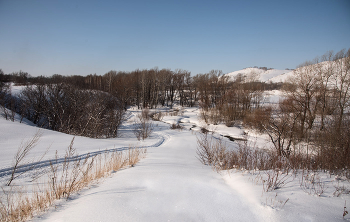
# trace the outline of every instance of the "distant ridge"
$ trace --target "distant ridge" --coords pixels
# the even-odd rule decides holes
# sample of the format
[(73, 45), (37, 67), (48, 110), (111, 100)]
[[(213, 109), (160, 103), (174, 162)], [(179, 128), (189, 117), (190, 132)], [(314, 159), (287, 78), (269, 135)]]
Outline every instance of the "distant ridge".
[(246, 68), (244, 69), (225, 74), (225, 76), (228, 76), (230, 80), (234, 81), (235, 79), (240, 77), (241, 76), (250, 79), (254, 79), (254, 81), (269, 82), (284, 82), (287, 78), (293, 74), (293, 70), (283, 70), (273, 69), (253, 68)]

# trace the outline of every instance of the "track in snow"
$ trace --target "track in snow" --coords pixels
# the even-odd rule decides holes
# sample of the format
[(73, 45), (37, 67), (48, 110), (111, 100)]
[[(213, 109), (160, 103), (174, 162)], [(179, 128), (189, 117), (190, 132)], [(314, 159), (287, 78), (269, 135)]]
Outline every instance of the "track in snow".
[[(55, 165), (60, 164), (68, 160), (63, 157), (62, 158), (54, 159), (49, 159), (41, 161), (33, 162), (29, 164), (25, 164), (18, 166), (16, 170), (16, 174), (20, 174), (25, 172), (28, 173), (34, 170), (43, 168), (48, 167), (51, 165)], [(106, 150), (102, 150), (83, 154), (77, 155), (73, 157), (68, 159), (69, 162), (73, 161), (89, 158), (108, 152), (125, 151), (130, 149), (130, 147), (124, 147), (115, 148)], [(145, 148), (158, 147), (164, 143), (169, 137), (169, 136), (163, 133), (156, 132), (152, 133), (155, 134), (157, 138), (158, 136), (158, 140), (156, 143), (146, 146), (141, 146), (136, 149)], [(10, 167), (6, 168), (0, 169), (0, 178), (3, 178), (12, 174), (13, 170), (13, 167)], [(136, 148), (131, 148), (134, 149)]]

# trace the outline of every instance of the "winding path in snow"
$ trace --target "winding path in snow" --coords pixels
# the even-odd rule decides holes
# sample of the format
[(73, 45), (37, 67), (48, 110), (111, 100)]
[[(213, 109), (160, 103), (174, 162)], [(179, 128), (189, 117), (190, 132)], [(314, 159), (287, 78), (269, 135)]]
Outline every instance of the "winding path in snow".
[[(16, 170), (16, 174), (20, 174), (25, 172), (26, 174), (30, 174), (31, 171), (42, 168), (49, 167), (50, 165), (54, 165), (61, 164), (65, 161), (67, 161), (68, 160), (63, 157), (55, 159), (47, 159), (45, 160), (32, 162), (28, 164), (19, 165)], [(81, 159), (90, 158), (103, 153), (107, 152), (124, 151), (130, 149), (130, 147), (123, 146), (125, 147), (114, 148), (112, 149), (102, 150), (76, 155), (70, 158), (67, 159), (70, 161), (75, 161)], [(153, 144), (145, 146), (137, 147), (137, 149), (140, 148), (144, 148), (157, 147), (161, 145), (167, 138), (167, 136), (161, 133), (155, 133), (158, 140), (158, 141)], [(11, 175), (13, 171), (13, 167), (6, 167), (8, 168), (4, 168), (0, 169), (0, 178), (5, 177)]]
[(134, 167), (114, 173), (102, 183), (95, 187), (84, 191), (50, 212), (33, 221), (144, 221), (264, 221), (275, 221), (274, 214), (253, 201), (248, 199), (238, 190), (227, 184), (221, 175), (213, 171), (210, 167), (202, 165), (196, 157), (197, 137), (187, 130), (181, 131), (169, 130), (157, 133), (160, 139), (153, 147), (148, 147), (147, 156)]

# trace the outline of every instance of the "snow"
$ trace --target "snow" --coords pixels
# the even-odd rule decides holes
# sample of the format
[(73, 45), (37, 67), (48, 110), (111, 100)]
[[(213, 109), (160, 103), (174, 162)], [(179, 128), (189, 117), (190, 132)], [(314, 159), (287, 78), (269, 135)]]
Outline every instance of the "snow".
[(220, 175), (213, 171), (207, 166), (202, 165), (196, 158), (196, 137), (185, 131), (168, 131), (168, 139), (160, 146), (149, 150), (147, 158), (135, 167), (117, 173), (96, 188), (88, 190), (81, 195), (76, 201), (72, 201), (62, 210), (54, 211), (46, 216), (42, 217), (43, 221), (111, 221), (115, 220), (124, 221), (226, 221), (234, 219), (240, 221), (273, 221), (273, 211), (256, 211), (240, 192), (240, 190), (232, 189), (222, 180)]
[(272, 90), (270, 91), (265, 91), (264, 94), (265, 102), (264, 100), (264, 105), (269, 104), (278, 104), (279, 102), (283, 97), (284, 96), (282, 91), (278, 90)]
[(271, 69), (273, 70), (268, 70), (262, 74), (261, 81), (264, 82), (270, 81), (273, 82), (284, 82), (282, 81), (277, 81), (273, 78), (279, 77), (277, 76), (282, 76), (282, 75), (284, 76), (289, 74), (287, 73), (293, 73), (293, 71), (287, 70), (283, 70)]
[[(0, 164), (1, 169), (11, 166), (15, 154), (19, 146), (33, 137), (36, 132), (40, 131), (42, 135), (36, 147), (32, 151), (28, 157), (31, 159), (40, 156), (48, 150), (48, 151), (44, 158), (48, 160), (53, 158), (57, 149), (59, 156), (63, 156), (73, 137), (72, 135), (56, 132), (51, 130), (41, 129), (37, 127), (23, 123), (22, 124), (17, 121), (13, 122), (0, 117), (0, 145), (1, 149)], [(144, 142), (138, 142), (130, 130), (121, 128), (121, 136), (117, 138), (107, 139), (100, 139), (98, 140), (79, 136), (75, 136), (74, 145), (78, 154), (83, 154), (107, 150), (117, 147), (121, 148), (130, 146), (128, 145), (143, 146), (147, 146), (157, 142), (157, 137), (155, 136)]]
[(289, 78), (292, 76), (293, 76), (293, 71), (289, 71), (289, 72), (282, 73), (279, 75), (277, 75), (269, 79), (269, 81), (277, 83), (280, 82), (284, 82)]
[(229, 76), (230, 80), (233, 80), (240, 74), (247, 76), (254, 74), (258, 75), (258, 80), (262, 82), (276, 82), (274, 83), (280, 82), (284, 82), (289, 76), (293, 75), (293, 71), (291, 70), (286, 70), (270, 69), (265, 71), (264, 69), (254, 68), (245, 68), (245, 69), (225, 74), (227, 76)]
[[(288, 175), (286, 183), (278, 189), (268, 192), (264, 191), (265, 183), (269, 171), (247, 171), (233, 170), (216, 172), (209, 166), (201, 164), (196, 155), (197, 143), (196, 132), (206, 125), (199, 118), (199, 108), (185, 108), (178, 116), (165, 115), (162, 122), (154, 122), (155, 128), (152, 137), (141, 142), (136, 139), (132, 132), (132, 126), (137, 110), (128, 110), (130, 116), (121, 129), (121, 136), (113, 139), (95, 139), (80, 137), (75, 138), (74, 146), (79, 154), (98, 152), (110, 149), (123, 149), (131, 145), (141, 147), (147, 147), (147, 156), (135, 166), (113, 173), (105, 179), (74, 195), (67, 201), (60, 200), (47, 212), (32, 219), (32, 221), (344, 221), (342, 216), (345, 202), (349, 205), (350, 201), (350, 195), (346, 192), (338, 197), (334, 195), (335, 187), (342, 187), (346, 190), (350, 190), (349, 182), (341, 178), (336, 178), (326, 172), (319, 172), (315, 177), (324, 185), (325, 190), (320, 196), (313, 193), (312, 189), (307, 188), (301, 189), (301, 178), (307, 172)], [(14, 155), (21, 141), (25, 141), (33, 136), (39, 128), (27, 120), (20, 124), (18, 115), (14, 122), (0, 118), (0, 173), (10, 166)], [(50, 147), (43, 160), (53, 159), (56, 149), (61, 157), (74, 136), (48, 130), (41, 129), (42, 136), (38, 144), (34, 149), (30, 158), (37, 158)], [(238, 127), (227, 127), (220, 124), (207, 126), (208, 129), (216, 132), (215, 136), (229, 135), (235, 138), (246, 138), (260, 148), (269, 148), (268, 138), (264, 135)], [(273, 103), (282, 94), (278, 91), (269, 91), (268, 95)], [(179, 122), (184, 126), (184, 130), (171, 130), (168, 125)], [(234, 148), (238, 143), (223, 138), (227, 145)], [(21, 178), (16, 181), (16, 185), (26, 184), (27, 178)], [(6, 176), (0, 176), (0, 181), (3, 186)], [(349, 215), (344, 219), (350, 221)]]
[(16, 85), (12, 83), (11, 86), (11, 93), (14, 95), (19, 95), (26, 86), (16, 86)]
[[(242, 194), (246, 196), (248, 201), (257, 206), (257, 210), (266, 210), (266, 208), (262, 208), (261, 204), (264, 206), (269, 206), (268, 210), (274, 210), (275, 221), (318, 221), (322, 222), (333, 221), (349, 221), (350, 219), (347, 215), (343, 220), (342, 216), (345, 202), (346, 200), (347, 205), (350, 199), (348, 194), (340, 197), (334, 197), (333, 193), (335, 185), (338, 183), (336, 178), (327, 176), (326, 174), (320, 173), (318, 175), (325, 185), (325, 192), (319, 196), (314, 194), (311, 189), (302, 190), (300, 186), (300, 177), (298, 177), (304, 173), (301, 172), (297, 175), (289, 175), (284, 186), (279, 189), (269, 192), (262, 192), (260, 187), (262, 178), (266, 180), (266, 172), (241, 172), (233, 169), (232, 172), (224, 174), (223, 178), (226, 180), (229, 185), (236, 189), (240, 189)], [(256, 196), (260, 196), (260, 202), (256, 203)], [(349, 189), (349, 182), (346, 182)]]
[(251, 73), (255, 73), (260, 74), (264, 72), (264, 70), (263, 69), (255, 68), (244, 68), (246, 69), (236, 71), (226, 74), (224, 74), (233, 78), (239, 74), (246, 75)]

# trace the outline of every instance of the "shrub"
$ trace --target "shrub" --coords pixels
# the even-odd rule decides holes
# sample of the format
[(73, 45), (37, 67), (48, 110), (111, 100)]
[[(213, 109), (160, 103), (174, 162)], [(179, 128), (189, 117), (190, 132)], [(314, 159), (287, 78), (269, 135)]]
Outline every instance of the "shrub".
[(152, 114), (151, 115), (152, 120), (157, 121), (162, 121), (163, 120), (164, 114), (161, 112), (156, 112)]
[(118, 129), (124, 119), (124, 115), (125, 111), (116, 98), (108, 93), (99, 91), (85, 90), (79, 90), (67, 84), (53, 84), (49, 85), (43, 85), (29, 86), (24, 89), (21, 94), (23, 116), (40, 126), (68, 134), (84, 136), (95, 138), (118, 137)]
[(173, 123), (170, 125), (170, 129), (177, 129), (181, 130), (185, 128), (178, 123)]
[(227, 157), (229, 156), (226, 150), (226, 146), (222, 139), (220, 138), (218, 139), (214, 138), (211, 134), (210, 136), (206, 133), (200, 133), (197, 137), (197, 153), (198, 157), (197, 157), (203, 164), (212, 166), (214, 169), (218, 170), (222, 169), (226, 169), (228, 168), (228, 164)]
[(136, 136), (138, 140), (143, 140), (149, 137), (153, 131), (154, 127), (151, 121), (150, 121), (148, 113), (149, 113), (148, 109), (144, 109), (141, 113), (136, 116), (136, 118), (135, 122), (133, 126), (133, 132), (135, 136)]

